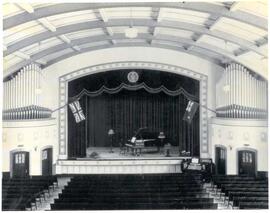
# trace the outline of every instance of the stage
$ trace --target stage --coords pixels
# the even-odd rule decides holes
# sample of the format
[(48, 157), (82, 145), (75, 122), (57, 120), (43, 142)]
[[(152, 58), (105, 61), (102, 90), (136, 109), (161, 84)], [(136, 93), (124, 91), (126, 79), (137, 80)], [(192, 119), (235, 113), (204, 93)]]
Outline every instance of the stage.
[(127, 153), (121, 152), (120, 154), (120, 148), (114, 147), (111, 154), (111, 147), (91, 147), (87, 148), (87, 158), (81, 158), (62, 160), (58, 160), (55, 166), (55, 174), (120, 174), (132, 174), (165, 173), (181, 173), (181, 161), (184, 159), (189, 159), (192, 157), (183, 157), (179, 156), (179, 152), (177, 147), (172, 146), (170, 152), (170, 157), (166, 157), (166, 153), (158, 152), (142, 152), (142, 154), (138, 156), (134, 156), (131, 152)]
[[(149, 146), (147, 150), (142, 150), (142, 153), (139, 155), (134, 155), (132, 151), (131, 150), (127, 151), (127, 147), (123, 147), (121, 151), (119, 147), (113, 147), (112, 150), (114, 152), (111, 152), (111, 148), (109, 147), (88, 147), (86, 153), (87, 159), (100, 159), (100, 160), (104, 159), (108, 159), (112, 160), (117, 159), (167, 159), (165, 151), (161, 148), (160, 152), (157, 151), (157, 147), (150, 147)], [(170, 157), (168, 158), (175, 158), (179, 157), (179, 152), (178, 147), (174, 146), (171, 146), (170, 153)], [(96, 153), (99, 155), (95, 158), (90, 156), (92, 155), (90, 154), (96, 155), (92, 153)]]

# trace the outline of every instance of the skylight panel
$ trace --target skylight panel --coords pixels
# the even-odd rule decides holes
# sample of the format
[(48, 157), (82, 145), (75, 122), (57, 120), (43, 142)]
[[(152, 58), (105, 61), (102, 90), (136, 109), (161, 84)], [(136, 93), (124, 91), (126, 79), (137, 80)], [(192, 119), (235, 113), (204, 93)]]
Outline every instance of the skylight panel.
[(27, 37), (32, 36), (39, 33), (47, 31), (47, 29), (36, 21), (31, 21), (17, 26), (4, 31), (3, 33), (4, 35), (4, 42), (6, 45), (10, 45), (14, 43)]
[(224, 40), (207, 35), (202, 35), (204, 36), (201, 36), (197, 42), (200, 43), (206, 43), (210, 44), (214, 46), (216, 46), (228, 52), (232, 52), (231, 53), (236, 50), (240, 48), (240, 46)]
[(2, 14), (4, 18), (8, 18), (9, 17), (23, 12), (24, 11), (15, 4), (13, 3), (6, 3), (2, 5)]
[(189, 31), (174, 29), (162, 27), (156, 27), (155, 30), (155, 35), (162, 34), (176, 36), (178, 36), (182, 38), (191, 38), (191, 37), (194, 33), (191, 31)]
[(128, 8), (122, 7), (124, 8), (108, 8), (104, 9), (109, 19), (126, 18), (151, 18), (152, 14), (152, 8), (148, 7), (132, 7)]
[(222, 17), (211, 29), (212, 30), (218, 30), (223, 31), (227, 33), (231, 33), (232, 35), (240, 37), (253, 42), (262, 38), (263, 37), (267, 36), (267, 31), (263, 30), (259, 28), (242, 22), (227, 18)]
[(99, 20), (96, 15), (92, 10), (86, 10), (88, 11), (83, 11), (71, 13), (67, 13), (59, 15), (47, 17), (48, 21), (50, 21), (54, 26), (59, 27), (68, 25), (73, 24), (85, 22), (90, 21)]
[(162, 8), (160, 12), (162, 17), (162, 19), (175, 21), (192, 23), (197, 24), (203, 25), (207, 20), (210, 16), (210, 14), (206, 13), (199, 12), (195, 11), (181, 9), (163, 8)]
[(105, 35), (104, 30), (105, 29), (99, 28), (95, 29), (87, 30), (78, 31), (66, 34), (65, 34), (68, 38), (72, 40), (81, 38), (94, 36)]

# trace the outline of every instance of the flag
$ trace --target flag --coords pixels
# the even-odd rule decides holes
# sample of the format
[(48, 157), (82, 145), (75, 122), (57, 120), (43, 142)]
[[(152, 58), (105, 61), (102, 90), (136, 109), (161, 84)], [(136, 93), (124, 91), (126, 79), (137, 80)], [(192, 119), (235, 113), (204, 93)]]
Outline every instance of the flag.
[(198, 103), (191, 101), (189, 101), (187, 106), (186, 111), (183, 117), (183, 120), (187, 121), (190, 124), (199, 105)]
[(78, 123), (86, 119), (85, 118), (85, 117), (81, 107), (79, 101), (75, 101), (71, 103), (70, 102), (69, 106), (74, 116), (76, 123)]

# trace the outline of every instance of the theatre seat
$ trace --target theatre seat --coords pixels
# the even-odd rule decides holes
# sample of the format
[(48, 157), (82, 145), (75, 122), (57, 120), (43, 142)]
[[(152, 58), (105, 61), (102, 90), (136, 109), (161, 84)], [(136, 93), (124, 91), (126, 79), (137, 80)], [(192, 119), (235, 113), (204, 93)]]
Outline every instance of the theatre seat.
[(209, 198), (209, 194), (202, 188), (201, 177), (200, 175), (171, 174), (155, 174), (151, 175), (86, 175), (73, 177), (70, 182), (51, 206), (51, 210), (125, 210), (178, 209), (217, 209), (217, 204), (213, 204), (213, 199)]
[(49, 191), (50, 186), (52, 186), (57, 182), (57, 178), (52, 176), (47, 177), (41, 176), (33, 176), (29, 178), (21, 178), (23, 179), (18, 178), (4, 179), (2, 181), (2, 211), (11, 211), (24, 210), (27, 208), (31, 208), (31, 203), (35, 203), (37, 198), (41, 197), (45, 198), (45, 193)]
[(233, 205), (242, 209), (268, 209), (268, 178), (261, 179), (263, 178), (247, 177), (243, 176), (231, 175), (223, 176), (219, 175), (217, 176), (213, 176), (213, 182), (220, 190), (223, 193), (228, 197), (228, 203), (232, 200)]

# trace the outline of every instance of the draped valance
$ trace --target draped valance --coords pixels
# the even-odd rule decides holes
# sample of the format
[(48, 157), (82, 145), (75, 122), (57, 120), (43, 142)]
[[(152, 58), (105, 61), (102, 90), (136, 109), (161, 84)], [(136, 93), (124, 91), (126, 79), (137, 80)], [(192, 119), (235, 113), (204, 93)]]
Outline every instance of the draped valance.
[(178, 96), (182, 94), (188, 99), (196, 101), (198, 101), (198, 99), (196, 96), (189, 93), (185, 90), (182, 87), (178, 89), (173, 91), (168, 89), (164, 86), (163, 85), (157, 88), (152, 88), (148, 86), (147, 86), (144, 82), (136, 85), (130, 85), (123, 83), (118, 86), (114, 88), (109, 88), (103, 85), (101, 88), (96, 91), (90, 91), (84, 88), (80, 93), (72, 97), (70, 97), (70, 102), (75, 100), (79, 100), (82, 96), (86, 95), (91, 97), (95, 97), (100, 95), (104, 93), (110, 94), (114, 94), (118, 93), (124, 89), (127, 90), (131, 91), (135, 91), (143, 89), (149, 93), (154, 94), (156, 94), (162, 92), (170, 96)]

